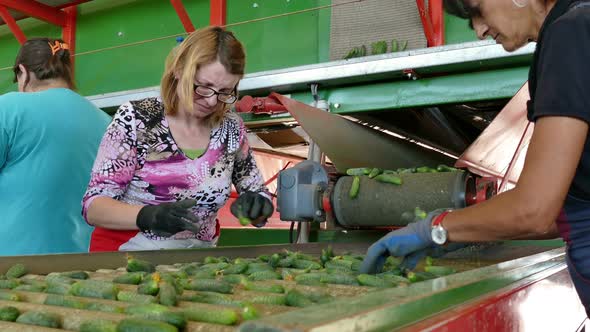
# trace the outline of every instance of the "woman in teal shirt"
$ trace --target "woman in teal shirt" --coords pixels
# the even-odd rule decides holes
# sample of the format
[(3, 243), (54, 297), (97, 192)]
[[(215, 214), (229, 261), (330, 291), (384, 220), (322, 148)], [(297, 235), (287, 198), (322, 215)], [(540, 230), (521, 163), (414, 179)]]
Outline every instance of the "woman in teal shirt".
[(14, 67), (15, 81), (18, 85), (18, 91), (0, 96), (0, 255), (18, 255), (81, 252), (87, 252), (92, 228), (87, 225), (80, 214), (80, 200), (88, 183), (90, 171), (102, 136), (110, 120), (106, 114), (75, 92), (68, 47), (63, 41), (47, 38), (29, 39), (18, 52)]

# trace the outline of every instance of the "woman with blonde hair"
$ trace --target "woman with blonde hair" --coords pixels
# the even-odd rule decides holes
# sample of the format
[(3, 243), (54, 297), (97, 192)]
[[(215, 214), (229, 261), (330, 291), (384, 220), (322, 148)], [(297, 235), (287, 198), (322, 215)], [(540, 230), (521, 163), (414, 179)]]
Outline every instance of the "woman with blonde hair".
[(208, 27), (194, 32), (169, 54), (161, 83), (161, 97), (127, 102), (120, 107), (103, 138), (93, 169), (90, 182), (83, 200), (83, 214), (88, 223), (95, 226), (91, 241), (90, 251), (143, 250), (206, 247), (216, 246), (220, 231), (219, 223), (216, 218), (218, 210), (228, 201), (233, 183), (241, 196), (232, 205), (232, 213), (250, 218), (255, 226), (262, 227), (273, 211), (270, 195), (265, 187), (246, 138), (246, 129), (240, 117), (229, 109), (237, 99), (237, 86), (244, 74), (245, 58), (243, 47), (233, 34), (218, 27)]

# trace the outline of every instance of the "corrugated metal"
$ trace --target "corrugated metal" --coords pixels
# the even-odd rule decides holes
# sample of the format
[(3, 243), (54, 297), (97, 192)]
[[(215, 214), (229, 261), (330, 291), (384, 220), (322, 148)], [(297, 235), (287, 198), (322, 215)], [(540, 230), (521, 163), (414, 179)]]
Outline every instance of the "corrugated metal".
[(356, 3), (345, 4), (351, 0), (333, 0), (333, 5), (337, 5), (332, 9), (330, 43), (330, 60), (340, 60), (354, 47), (366, 45), (368, 56), (371, 50), (371, 43), (383, 40), (389, 42), (388, 51), (391, 51), (391, 42), (394, 38), (399, 41), (408, 40), (408, 49), (423, 48), (427, 46), (417, 6), (415, 1), (402, 0), (368, 0)]

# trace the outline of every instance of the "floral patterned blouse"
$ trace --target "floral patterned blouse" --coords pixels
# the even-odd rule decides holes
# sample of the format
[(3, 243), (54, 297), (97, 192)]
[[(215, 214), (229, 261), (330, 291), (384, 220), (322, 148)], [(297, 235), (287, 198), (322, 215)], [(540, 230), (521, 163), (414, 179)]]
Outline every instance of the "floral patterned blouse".
[(89, 185), (83, 199), (83, 214), (86, 219), (87, 210), (95, 197), (106, 196), (132, 205), (154, 205), (186, 199), (196, 199), (198, 204), (192, 210), (198, 216), (201, 224), (200, 232), (196, 234), (186, 231), (176, 234), (170, 238), (160, 238), (150, 233), (141, 233), (137, 230), (129, 231), (110, 230), (98, 227), (93, 231), (90, 251), (116, 250), (133, 237), (140, 236), (152, 241), (197, 239), (206, 242), (216, 241), (219, 234), (219, 225), (216, 220), (217, 212), (229, 199), (232, 183), (236, 186), (238, 192), (250, 191), (268, 194), (247, 140), (245, 127), (240, 117), (232, 112), (227, 112), (220, 125), (212, 129), (209, 144), (204, 154), (194, 160), (186, 157), (175, 142), (165, 117), (163, 104), (159, 98), (150, 98), (123, 104), (116, 113), (101, 142), (93, 168)]

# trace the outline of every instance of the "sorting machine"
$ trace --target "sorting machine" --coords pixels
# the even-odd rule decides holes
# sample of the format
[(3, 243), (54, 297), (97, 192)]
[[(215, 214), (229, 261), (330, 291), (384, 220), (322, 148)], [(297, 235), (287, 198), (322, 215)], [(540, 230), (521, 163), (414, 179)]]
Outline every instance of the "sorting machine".
[[(582, 327), (585, 317), (584, 311), (575, 294), (564, 261), (564, 249), (561, 241), (547, 241), (512, 241), (471, 246), (448, 254), (438, 260), (439, 264), (454, 267), (459, 273), (395, 288), (378, 289), (356, 286), (328, 285), (307, 290), (332, 293), (336, 301), (304, 308), (287, 307), (261, 308), (262, 318), (230, 327), (206, 323), (190, 322), (186, 331), (381, 331), (390, 330), (413, 331), (575, 331)], [(362, 176), (358, 196), (353, 199), (349, 194), (352, 177), (345, 175), (346, 168), (373, 167), (392, 170), (421, 166), (452, 165), (456, 160), (446, 152), (396, 136), (359, 121), (353, 121), (279, 95), (280, 102), (291, 112), (284, 117), (292, 117), (303, 127), (317, 145), (329, 158), (331, 167), (317, 161), (305, 161), (280, 173), (278, 188), (278, 209), (282, 220), (306, 223), (329, 221), (339, 231), (350, 235), (364, 230), (406, 225), (409, 221), (403, 214), (418, 207), (425, 211), (441, 208), (461, 208), (481, 202), (497, 194), (499, 170), (480, 165), (506, 165), (506, 160), (484, 163), (463, 160), (468, 166), (457, 172), (402, 174), (402, 185), (383, 184)], [(402, 77), (409, 67), (419, 72), (429, 73), (455, 66), (458, 60), (473, 70), (487, 61), (501, 62), (508, 56), (495, 45), (481, 44), (463, 48), (451, 47), (369, 58), (365, 60), (345, 61), (249, 75), (240, 84), (241, 93), (262, 94), (270, 89), (284, 93), (295, 91), (316, 81), (326, 88), (352, 81), (359, 83), (395, 76)], [(336, 254), (348, 253), (362, 255), (373, 240), (359, 240), (351, 236), (342, 241), (207, 249), (133, 252), (134, 257), (170, 268), (179, 263), (202, 261), (206, 256), (251, 257), (290, 250), (318, 256), (329, 244)], [(128, 252), (5, 257), (0, 258), (0, 272), (17, 263), (26, 264), (31, 275), (42, 275), (54, 272), (77, 270), (89, 271), (92, 278), (109, 278), (120, 273)], [(75, 331), (83, 318), (94, 317), (118, 320), (123, 316), (80, 309), (60, 308), (65, 328)], [(20, 292), (27, 301), (15, 302), (0, 299), (0, 305), (13, 305), (22, 310), (40, 309), (51, 312), (58, 309), (43, 304), (42, 293)], [(149, 89), (90, 97), (98, 106), (109, 107), (138, 96), (145, 97), (152, 93)], [(0, 322), (0, 331), (57, 331), (53, 329)], [(238, 292), (230, 296), (237, 299), (249, 295)]]

